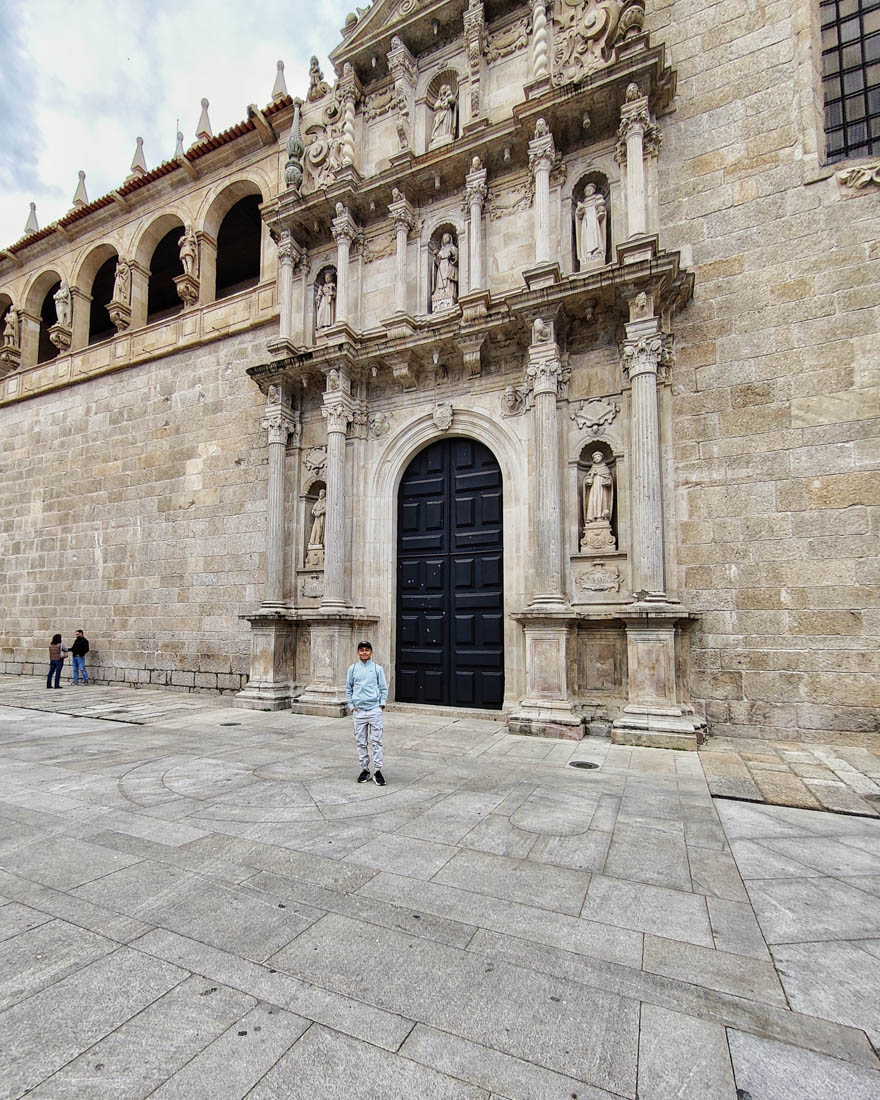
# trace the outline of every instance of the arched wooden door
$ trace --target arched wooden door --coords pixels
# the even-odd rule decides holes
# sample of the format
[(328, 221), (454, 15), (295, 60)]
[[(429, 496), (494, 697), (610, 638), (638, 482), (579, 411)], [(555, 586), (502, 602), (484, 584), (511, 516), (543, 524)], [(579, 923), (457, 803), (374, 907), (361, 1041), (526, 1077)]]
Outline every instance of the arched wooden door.
[(438, 705), (501, 709), (504, 692), (502, 477), (496, 458), (486, 446), (471, 439), (452, 437), (430, 444), (411, 461), (404, 474), (398, 493), (396, 700)]

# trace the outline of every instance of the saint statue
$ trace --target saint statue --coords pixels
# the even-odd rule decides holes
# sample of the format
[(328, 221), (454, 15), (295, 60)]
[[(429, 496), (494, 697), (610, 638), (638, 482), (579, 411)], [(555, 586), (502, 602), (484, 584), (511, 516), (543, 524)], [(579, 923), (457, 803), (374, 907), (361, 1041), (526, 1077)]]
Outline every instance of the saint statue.
[(444, 232), (442, 236), (440, 246), (435, 256), (432, 302), (432, 307), (436, 309), (451, 306), (458, 298), (458, 249), (454, 243), (452, 235), (448, 232)]
[(16, 344), (16, 315), (12, 307), (10, 307), (4, 317), (3, 342), (3, 346), (10, 346), (14, 347)]
[(335, 321), (335, 302), (337, 289), (334, 274), (330, 269), (324, 272), (324, 283), (316, 285), (315, 290), (316, 313), (315, 324), (316, 330), (332, 326)]
[(180, 260), (184, 270), (184, 274), (194, 278), (198, 277), (198, 245), (196, 236), (191, 225), (187, 224), (179, 242), (179, 248)]
[(591, 183), (586, 186), (583, 200), (577, 204), (575, 216), (576, 242), (577, 256), (581, 270), (598, 265), (604, 265), (606, 254), (606, 203), (601, 193), (597, 191), (596, 185)]
[(432, 127), (428, 147), (432, 148), (445, 140), (455, 138), (455, 123), (456, 97), (450, 85), (443, 84), (434, 103)]
[(54, 295), (54, 299), (56, 312), (56, 324), (66, 327), (69, 327), (71, 323), (71, 297), (70, 290), (66, 281), (62, 280), (61, 284), (58, 290)]
[(585, 524), (598, 520), (610, 521), (613, 507), (613, 477), (602, 452), (597, 451), (592, 454), (592, 465), (583, 482), (583, 501)]
[(116, 267), (112, 299), (125, 305), (128, 305), (130, 300), (130, 287), (131, 271), (129, 263), (123, 259), (119, 259)]
[(311, 510), (313, 521), (309, 539), (309, 548), (324, 546), (326, 511), (326, 491), (321, 489), (315, 502)]

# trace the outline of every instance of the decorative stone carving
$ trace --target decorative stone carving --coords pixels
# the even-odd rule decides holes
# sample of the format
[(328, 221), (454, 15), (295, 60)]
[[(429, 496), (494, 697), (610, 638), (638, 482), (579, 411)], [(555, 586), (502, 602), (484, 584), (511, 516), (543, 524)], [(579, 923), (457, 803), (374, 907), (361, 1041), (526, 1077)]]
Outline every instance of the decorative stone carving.
[(584, 198), (577, 205), (575, 215), (576, 243), (577, 258), (581, 270), (604, 265), (606, 256), (606, 204), (603, 196), (594, 183), (588, 183), (585, 189)]
[(303, 464), (312, 476), (316, 478), (323, 478), (327, 460), (327, 449), (324, 445), (309, 448), (305, 453), (303, 457)]
[(350, 62), (346, 62), (343, 67), (343, 73), (338, 82), (338, 92), (343, 108), (341, 159), (342, 165), (354, 165), (355, 108), (361, 94), (361, 85)]
[(337, 289), (335, 272), (329, 268), (323, 272), (323, 281), (315, 285), (315, 331), (331, 327), (336, 321), (336, 299)]
[(21, 352), (19, 344), (18, 323), (18, 315), (14, 308), (10, 306), (4, 317), (2, 339), (0, 339), (0, 379), (5, 378), (19, 367), (21, 359)]
[(582, 402), (571, 410), (570, 417), (581, 430), (595, 432), (601, 427), (612, 422), (619, 411), (619, 407), (616, 403), (594, 398)]
[(580, 546), (581, 551), (616, 550), (616, 542), (611, 531), (611, 521), (614, 491), (612, 474), (601, 451), (595, 451), (592, 455), (592, 465), (585, 477), (582, 485), (584, 528)]
[(667, 348), (667, 341), (662, 333), (629, 342), (624, 345), (621, 356), (621, 364), (625, 379), (630, 382), (636, 375), (646, 373), (663, 376), (668, 369), (671, 353)]
[(399, 147), (401, 151), (409, 150), (412, 144), (411, 129), (411, 117), (413, 92), (417, 81), (418, 71), (415, 58), (399, 37), (395, 35), (391, 40), (391, 48), (387, 55), (390, 73), (394, 82), (393, 101), (398, 113), (397, 128)]
[(595, 561), (590, 569), (581, 574), (578, 580), (580, 588), (587, 592), (604, 592), (608, 591), (619, 592), (622, 579), (619, 568), (615, 565), (608, 566), (602, 561)]
[(531, 31), (531, 20), (527, 17), (523, 17), (499, 31), (489, 35), (486, 50), (486, 59), (490, 64), (507, 57), (527, 47)]
[(302, 101), (297, 98), (294, 102), (294, 114), (289, 137), (286, 144), (288, 158), (285, 168), (285, 182), (287, 187), (299, 192), (303, 181), (303, 155), (305, 150), (301, 130), (301, 111)]
[(557, 0), (553, 57), (553, 81), (557, 86), (580, 82), (610, 62), (615, 44), (639, 32), (644, 22), (644, 0)]
[(14, 309), (11, 306), (7, 311), (4, 317), (4, 323), (2, 339), (2, 347), (18, 348), (17, 322), (18, 318)]
[(390, 417), (384, 413), (377, 413), (368, 419), (368, 426), (369, 436), (376, 439), (381, 438), (388, 434), (391, 424)]
[(371, 122), (389, 112), (396, 105), (395, 89), (393, 83), (388, 86), (365, 97), (364, 112), (365, 121)]
[(311, 509), (312, 523), (305, 562), (306, 568), (324, 566), (324, 547), (326, 516), (326, 489), (321, 489), (315, 502)]
[(187, 224), (179, 242), (179, 251), (180, 259), (185, 275), (194, 278), (198, 278), (199, 272), (198, 242), (191, 225)]
[(433, 113), (430, 136), (428, 144), (429, 149), (435, 148), (451, 141), (455, 138), (457, 129), (457, 97), (450, 84), (442, 84), (432, 107)]
[(472, 120), (479, 116), (481, 98), (480, 83), (482, 59), (485, 48), (486, 31), (483, 0), (469, 0), (468, 6), (463, 15), (465, 40), (467, 52), (470, 88), (470, 116)]
[(130, 305), (131, 281), (131, 266), (126, 260), (120, 257), (116, 265), (112, 297), (113, 301), (126, 305)]
[(880, 163), (851, 167), (837, 172), (837, 180), (845, 186), (856, 189), (863, 189), (873, 184), (880, 186)]
[(438, 431), (445, 432), (451, 427), (453, 420), (453, 406), (448, 402), (439, 402), (434, 407), (432, 414), (432, 420)]
[(302, 596), (309, 599), (322, 598), (324, 590), (323, 580), (319, 574), (313, 574), (309, 576), (301, 579), (300, 590)]
[(508, 384), (501, 396), (501, 406), (502, 416), (506, 418), (519, 415), (525, 412), (527, 405), (528, 387)]
[(499, 191), (494, 188), (488, 197), (487, 208), (489, 219), (496, 220), (515, 214), (530, 208), (533, 200), (534, 192), (534, 179), (530, 177), (527, 181)]
[(71, 324), (72, 308), (72, 302), (70, 289), (66, 281), (62, 280), (59, 288), (53, 296), (56, 313), (56, 325), (69, 328)]
[(326, 188), (335, 181), (336, 173), (342, 165), (343, 125), (343, 108), (340, 89), (337, 85), (335, 93), (321, 111), (321, 121), (308, 126), (306, 134), (307, 146), (305, 160), (310, 173), (312, 188)]
[(432, 299), (432, 311), (437, 312), (454, 307), (458, 298), (459, 276), (458, 258), (459, 252), (451, 233), (446, 231), (442, 235), (433, 260)]
[(625, 103), (621, 109), (621, 120), (618, 130), (615, 157), (618, 163), (628, 163), (627, 140), (634, 131), (641, 132), (641, 148), (645, 154), (658, 154), (662, 143), (662, 133), (649, 109), (647, 97), (643, 96), (637, 84), (631, 83), (627, 86)]
[(396, 250), (396, 232), (384, 232), (369, 238), (365, 238), (362, 254), (364, 263), (368, 264), (394, 254)]
[(325, 403), (321, 409), (321, 414), (327, 422), (328, 433), (347, 434), (348, 425), (352, 422), (352, 411), (346, 402), (340, 399), (327, 401), (325, 397)]
[(534, 80), (539, 81), (546, 79), (549, 74), (549, 58), (550, 38), (546, 12), (547, 0), (533, 0), (532, 13), (532, 24), (534, 36), (534, 44), (532, 74)]
[(262, 418), (261, 425), (267, 432), (269, 444), (279, 444), (286, 446), (295, 431), (295, 425), (294, 420), (290, 412), (284, 409), (277, 409)]
[(311, 56), (309, 66), (309, 75), (310, 83), (307, 95), (308, 102), (314, 102), (330, 92), (330, 85), (325, 81), (316, 56)]

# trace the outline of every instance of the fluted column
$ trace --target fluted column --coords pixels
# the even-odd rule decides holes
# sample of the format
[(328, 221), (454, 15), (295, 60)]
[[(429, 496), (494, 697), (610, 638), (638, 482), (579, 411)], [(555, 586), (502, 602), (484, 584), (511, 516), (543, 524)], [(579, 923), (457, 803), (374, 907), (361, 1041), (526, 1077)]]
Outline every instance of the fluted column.
[(552, 323), (539, 319), (534, 322), (527, 372), (534, 395), (535, 460), (535, 495), (536, 588), (532, 606), (560, 606), (565, 603), (562, 572), (561, 505), (559, 462), (559, 433), (557, 411), (557, 394), (562, 369), (558, 346), (555, 341)]
[(267, 567), (264, 606), (281, 604), (284, 598), (283, 579), (285, 540), (285, 457), (287, 444), (296, 427), (295, 419), (289, 406), (283, 404), (277, 387), (271, 387), (262, 426), (268, 432), (268, 488), (267, 511)]
[(279, 271), (279, 338), (283, 340), (290, 340), (292, 336), (292, 315), (293, 275), (294, 263), (298, 249), (290, 234), (289, 230), (284, 230), (277, 244)]
[(535, 186), (534, 205), (535, 257), (537, 263), (548, 262), (551, 254), (550, 235), (550, 174), (555, 154), (555, 147), (553, 138), (545, 119), (539, 119), (536, 126), (534, 139), (529, 143), (529, 165), (534, 177)]
[(482, 211), (487, 192), (487, 173), (479, 158), (475, 156), (472, 161), (472, 167), (466, 178), (466, 199), (470, 215), (469, 242), (469, 290), (480, 289), (484, 283), (482, 256)]
[(336, 215), (331, 224), (331, 232), (337, 244), (337, 278), (336, 323), (349, 322), (349, 285), (350, 277), (349, 266), (351, 246), (358, 234), (358, 228), (348, 209), (339, 201), (336, 205)]
[(658, 373), (664, 354), (664, 337), (655, 317), (645, 321), (632, 322), (626, 326), (627, 338), (622, 355), (622, 368), (632, 387), (632, 449), (633, 539), (635, 588), (652, 596), (664, 596), (665, 588), (662, 482), (658, 406)]
[(626, 100), (621, 109), (621, 122), (618, 130), (617, 161), (626, 163), (627, 238), (644, 235), (647, 231), (646, 190), (644, 158), (646, 151), (656, 151), (660, 140), (660, 131), (650, 113), (647, 97), (641, 95), (638, 85), (631, 83), (626, 89)]
[(395, 312), (402, 313), (407, 312), (407, 244), (409, 234), (415, 224), (415, 215), (413, 207), (399, 190), (394, 189), (394, 199), (389, 206), (389, 214), (395, 224), (396, 230), (396, 273), (395, 296)]
[(546, 12), (546, 0), (534, 0), (532, 11), (533, 45), (532, 70), (532, 80), (539, 81), (549, 77), (549, 36)]
[(353, 417), (351, 396), (342, 389), (329, 389), (325, 394), (322, 412), (327, 424), (326, 498), (327, 502), (325, 535), (324, 592), (321, 607), (325, 610), (338, 610), (346, 607), (345, 594), (345, 457), (347, 428)]

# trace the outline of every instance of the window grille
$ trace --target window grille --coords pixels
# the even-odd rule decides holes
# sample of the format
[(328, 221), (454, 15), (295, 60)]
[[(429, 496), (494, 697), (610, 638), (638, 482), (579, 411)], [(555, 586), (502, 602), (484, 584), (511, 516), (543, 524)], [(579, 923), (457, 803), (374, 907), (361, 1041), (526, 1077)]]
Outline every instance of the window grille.
[(868, 156), (880, 151), (880, 0), (823, 0), (820, 4), (825, 118), (826, 152), (829, 160)]

